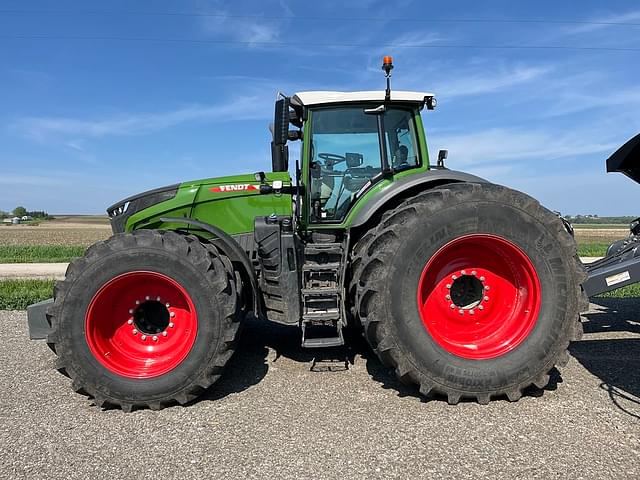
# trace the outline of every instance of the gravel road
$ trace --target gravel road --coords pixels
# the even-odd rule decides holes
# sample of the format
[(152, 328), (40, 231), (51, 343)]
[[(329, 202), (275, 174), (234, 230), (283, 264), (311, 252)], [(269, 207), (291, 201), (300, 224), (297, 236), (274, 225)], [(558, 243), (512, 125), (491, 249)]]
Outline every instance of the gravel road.
[(54, 356), (44, 343), (28, 341), (25, 312), (1, 312), (0, 363), (0, 478), (86, 479), (165, 478), (193, 479), (214, 478), (340, 479), (357, 478), (640, 478), (640, 317), (637, 300), (599, 299), (585, 318), (585, 338), (571, 347), (574, 356), (545, 392), (532, 391), (518, 403), (498, 401), (484, 407), (471, 402), (452, 407), (440, 400), (422, 401), (413, 390), (399, 384), (359, 342), (349, 353), (355, 362), (345, 371), (315, 373), (309, 370), (313, 354), (299, 349), (297, 330), (253, 322), (246, 327), (240, 348), (223, 379), (200, 400), (187, 407), (175, 407), (156, 412), (146, 410), (127, 414), (117, 410), (100, 411), (84, 397), (71, 392), (69, 379), (54, 371)]

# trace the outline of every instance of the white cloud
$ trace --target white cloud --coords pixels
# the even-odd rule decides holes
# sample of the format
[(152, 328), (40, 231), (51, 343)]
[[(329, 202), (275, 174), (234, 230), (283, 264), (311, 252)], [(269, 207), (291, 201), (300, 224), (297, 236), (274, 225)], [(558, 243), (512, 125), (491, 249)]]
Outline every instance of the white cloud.
[(496, 128), (482, 131), (457, 135), (445, 135), (437, 137), (432, 154), (442, 147), (449, 150), (449, 163), (451, 168), (458, 169), (465, 166), (483, 164), (499, 164), (509, 161), (532, 159), (538, 160), (540, 166), (555, 159), (612, 151), (619, 146), (615, 142), (593, 141), (598, 137), (586, 132), (580, 134), (562, 135), (545, 131), (524, 131), (502, 128)]
[(481, 73), (476, 72), (472, 73), (468, 72), (440, 82), (436, 82), (432, 88), (436, 92), (444, 98), (450, 98), (468, 95), (474, 95), (497, 92), (518, 85), (524, 84), (540, 78), (552, 70), (551, 67), (543, 66), (545, 67), (517, 67), (510, 69), (503, 69), (499, 72)]
[(632, 23), (636, 24), (640, 22), (640, 11), (632, 11), (621, 14), (616, 14), (603, 17), (594, 17), (589, 20), (597, 23), (573, 26), (566, 29), (565, 33), (570, 34), (579, 34), (592, 32), (612, 27), (619, 28), (617, 24)]
[(201, 28), (205, 35), (220, 39), (227, 39), (240, 42), (247, 42), (249, 46), (278, 41), (280, 37), (283, 21), (272, 18), (245, 17), (229, 15), (228, 11), (222, 7), (223, 3), (219, 2), (214, 2), (215, 16), (204, 16), (201, 20)]
[[(219, 105), (198, 105), (181, 108), (175, 110), (153, 113), (130, 113), (106, 119), (80, 119), (65, 117), (30, 117), (17, 120), (9, 128), (32, 138), (40, 140), (53, 136), (94, 138), (117, 135), (137, 135), (149, 133), (178, 125), (190, 121), (226, 121), (270, 118), (271, 108), (264, 97), (240, 97), (234, 101)], [(78, 149), (78, 141), (67, 141), (66, 145), (72, 148)]]
[(582, 92), (578, 92), (575, 86), (573, 90), (564, 92), (557, 102), (549, 107), (548, 112), (551, 115), (561, 115), (574, 113), (590, 109), (622, 106), (629, 107), (640, 103), (640, 87), (620, 88), (613, 87), (608, 90), (600, 89), (595, 89), (588, 93)]

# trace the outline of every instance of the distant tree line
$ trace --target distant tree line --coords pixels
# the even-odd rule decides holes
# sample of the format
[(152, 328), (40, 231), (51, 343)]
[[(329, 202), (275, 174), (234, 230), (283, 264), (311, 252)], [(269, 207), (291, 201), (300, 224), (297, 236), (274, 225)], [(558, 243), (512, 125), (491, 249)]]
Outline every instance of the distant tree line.
[(606, 217), (601, 217), (597, 215), (578, 215), (572, 216), (568, 215), (563, 217), (573, 224), (628, 224), (632, 221), (638, 217), (630, 216)]
[(21, 217), (28, 216), (34, 219), (45, 220), (51, 219), (55, 218), (51, 216), (45, 211), (28, 211), (24, 206), (19, 206), (14, 208), (12, 212), (8, 212), (0, 210), (0, 219), (8, 218), (13, 217)]

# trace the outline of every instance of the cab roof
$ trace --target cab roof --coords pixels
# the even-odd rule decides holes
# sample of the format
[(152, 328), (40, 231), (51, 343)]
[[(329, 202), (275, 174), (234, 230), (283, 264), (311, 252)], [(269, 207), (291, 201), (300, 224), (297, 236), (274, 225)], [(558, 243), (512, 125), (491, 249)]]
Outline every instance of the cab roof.
[[(328, 91), (311, 91), (295, 93), (291, 98), (291, 102), (296, 105), (305, 106), (353, 102), (383, 102), (385, 99), (385, 90), (378, 91), (362, 91), (350, 92)], [(427, 97), (433, 97), (434, 93), (409, 91), (401, 91), (391, 90), (391, 101), (418, 104), (424, 104)]]

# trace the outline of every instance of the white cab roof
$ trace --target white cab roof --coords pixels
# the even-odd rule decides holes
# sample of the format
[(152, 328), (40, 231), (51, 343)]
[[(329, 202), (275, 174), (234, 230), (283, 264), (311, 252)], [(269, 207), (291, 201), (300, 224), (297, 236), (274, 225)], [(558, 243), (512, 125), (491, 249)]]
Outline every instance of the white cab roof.
[[(292, 103), (306, 106), (347, 102), (385, 101), (385, 90), (380, 91), (363, 91), (349, 92), (327, 91), (318, 91), (298, 92), (292, 98)], [(391, 90), (391, 101), (418, 103), (424, 103), (426, 97), (433, 97), (432, 93), (425, 92), (403, 91)]]

